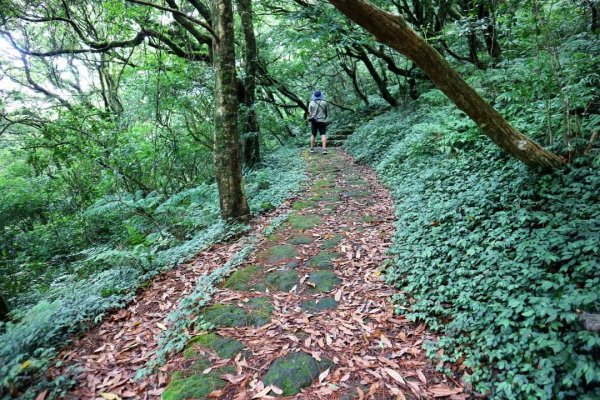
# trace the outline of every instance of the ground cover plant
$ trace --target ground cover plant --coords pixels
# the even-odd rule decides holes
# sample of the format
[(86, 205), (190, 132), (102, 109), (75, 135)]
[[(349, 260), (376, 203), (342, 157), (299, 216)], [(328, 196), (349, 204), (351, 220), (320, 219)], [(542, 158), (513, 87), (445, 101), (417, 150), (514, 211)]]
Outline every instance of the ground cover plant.
[[(126, 305), (136, 294), (136, 290), (158, 274), (180, 264), (217, 241), (224, 240), (245, 230), (245, 225), (226, 224), (220, 219), (216, 186), (207, 184), (179, 193), (167, 198), (156, 193), (145, 197), (132, 194), (113, 195), (103, 198), (87, 209), (80, 218), (90, 220), (95, 224), (113, 227), (112, 241), (84, 250), (73, 257), (77, 260), (62, 269), (71, 272), (44, 283), (49, 288), (35, 298), (31, 292), (26, 294), (32, 298), (21, 308), (14, 309), (12, 322), (0, 323), (0, 382), (7, 393), (32, 384), (40, 380), (52, 357), (69, 336), (101, 320), (106, 311)], [(253, 212), (259, 213), (276, 207), (300, 190), (304, 176), (304, 161), (296, 155), (296, 149), (283, 148), (265, 158), (261, 167), (251, 170), (246, 174), (248, 195)], [(276, 181), (268, 178), (275, 175), (279, 176)], [(61, 385), (59, 380), (53, 384)]]
[(426, 110), (390, 112), (374, 119), (357, 130), (348, 143), (348, 148), (360, 161), (372, 164), (395, 198), (397, 229), (391, 253), (394, 259), (386, 268), (386, 279), (404, 293), (394, 298), (398, 311), (414, 320), (426, 322), (430, 328), (443, 334), (439, 340), (428, 344), (430, 355), (452, 368), (448, 373), (459, 373), (480, 393), (493, 398), (517, 399), (522, 398), (596, 398), (600, 393), (599, 334), (583, 330), (579, 317), (581, 311), (596, 312), (600, 309), (600, 273), (598, 241), (600, 224), (598, 157), (580, 157), (565, 171), (541, 175), (504, 156), (487, 143), (478, 140), (477, 130), (464, 121), (452, 107), (431, 102), (426, 94), (422, 102), (429, 103)]

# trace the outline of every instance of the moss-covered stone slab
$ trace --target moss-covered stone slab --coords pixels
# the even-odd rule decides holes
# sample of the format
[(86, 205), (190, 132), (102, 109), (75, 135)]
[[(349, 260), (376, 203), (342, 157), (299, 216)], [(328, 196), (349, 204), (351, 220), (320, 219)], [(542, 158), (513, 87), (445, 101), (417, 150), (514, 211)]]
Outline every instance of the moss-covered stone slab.
[[(214, 351), (220, 358), (225, 359), (233, 358), (237, 354), (246, 346), (244, 344), (232, 338), (224, 337), (214, 333), (208, 333), (193, 338), (188, 344), (188, 348), (192, 348), (197, 345), (201, 346), (204, 348)], [(187, 350), (184, 351), (184, 355)]]
[(253, 265), (238, 270), (232, 273), (229, 277), (225, 282), (223, 286), (229, 289), (241, 291), (247, 291), (256, 290), (256, 286), (252, 282), (255, 277), (262, 271), (262, 267), (258, 265)]
[(262, 297), (260, 298), (253, 298), (246, 304), (249, 309), (248, 324), (255, 327), (259, 327), (264, 325), (270, 322), (272, 313), (274, 308), (269, 297)]
[(299, 234), (294, 236), (291, 238), (290, 243), (294, 245), (298, 245), (309, 244), (313, 242), (312, 238), (306, 235)]
[(201, 373), (210, 365), (208, 360), (201, 358), (196, 361), (185, 371), (177, 371), (172, 376), (169, 384), (163, 393), (162, 400), (177, 400), (200, 399), (206, 399), (209, 393), (222, 388), (226, 386), (227, 382), (220, 378), (221, 374), (229, 372), (229, 369), (222, 368), (214, 370), (207, 374)]
[(263, 377), (262, 380), (265, 385), (275, 385), (283, 391), (282, 396), (291, 396), (299, 393), (304, 388), (310, 386), (313, 381), (318, 378), (319, 374), (333, 365), (329, 360), (325, 360), (319, 362), (311, 356), (302, 352), (297, 353), (292, 353), (274, 361), (267, 372)]
[(307, 200), (303, 200), (301, 201), (297, 201), (293, 203), (292, 208), (294, 210), (300, 210), (308, 208), (313, 208), (317, 206), (317, 204), (315, 201)]
[(275, 271), (270, 273), (265, 276), (265, 281), (270, 288), (284, 292), (289, 292), (297, 283), (299, 279), (298, 272), (290, 270), (285, 271)]
[(327, 251), (321, 251), (316, 255), (309, 259), (309, 265), (314, 268), (321, 269), (333, 269), (334, 266), (332, 260), (338, 259), (343, 256), (338, 253), (334, 253)]
[(339, 245), (342, 241), (344, 237), (338, 234), (335, 234), (334, 236), (328, 239), (324, 240), (321, 244), (321, 248), (326, 249), (332, 249)]
[(172, 376), (170, 384), (163, 393), (162, 398), (164, 400), (177, 400), (200, 399), (206, 399), (209, 394), (226, 386), (227, 382), (221, 379), (219, 375), (215, 373), (193, 375), (186, 377), (179, 371)]
[(313, 185), (314, 188), (330, 188), (334, 186), (335, 185), (333, 181), (330, 179), (321, 179), (316, 181), (315, 181)]
[(289, 259), (296, 257), (298, 253), (295, 247), (291, 245), (276, 245), (267, 250), (266, 255), (267, 261), (272, 264), (275, 264), (284, 260)]
[(322, 220), (319, 216), (315, 215), (299, 215), (298, 214), (290, 216), (289, 221), (290, 225), (295, 229), (299, 229), (303, 230), (306, 229), (310, 229), (322, 224)]
[(307, 281), (310, 285), (312, 291), (320, 292), (324, 293), (329, 292), (339, 285), (341, 281), (337, 275), (331, 271), (316, 271), (311, 273)]
[(365, 215), (362, 217), (362, 221), (366, 223), (372, 223), (378, 220), (377, 219), (375, 216), (371, 215)]
[(200, 315), (207, 321), (218, 327), (241, 327), (247, 325), (248, 317), (248, 313), (243, 309), (238, 306), (218, 303), (205, 309)]
[(338, 306), (338, 302), (334, 298), (330, 297), (326, 297), (324, 298), (316, 299), (304, 301), (300, 304), (301, 309), (306, 312), (313, 313), (329, 309), (333, 309)]

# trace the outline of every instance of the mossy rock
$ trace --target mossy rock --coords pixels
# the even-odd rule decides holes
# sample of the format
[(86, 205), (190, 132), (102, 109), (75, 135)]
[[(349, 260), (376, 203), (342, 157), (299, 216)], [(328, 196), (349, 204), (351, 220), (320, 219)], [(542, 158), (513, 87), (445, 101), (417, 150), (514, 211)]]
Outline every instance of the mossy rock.
[[(192, 347), (195, 345), (199, 345), (203, 347), (214, 351), (220, 358), (225, 359), (232, 358), (242, 350), (245, 346), (244, 344), (234, 339), (218, 335), (214, 333), (208, 333), (193, 338), (188, 344), (188, 348)], [(185, 357), (185, 350), (184, 355)]]
[(291, 245), (276, 245), (267, 250), (266, 254), (267, 260), (270, 264), (274, 264), (284, 260), (296, 257), (298, 253), (295, 247)]
[(270, 298), (264, 297), (259, 298), (254, 298), (247, 302), (247, 306), (250, 310), (248, 316), (248, 324), (257, 327), (262, 326), (270, 322), (272, 313), (274, 308), (271, 302)]
[(289, 219), (291, 226), (295, 229), (310, 229), (323, 223), (322, 219), (316, 215), (292, 215)]
[(294, 245), (312, 244), (313, 240), (312, 238), (308, 236), (300, 234), (293, 236), (290, 242)]
[(265, 276), (265, 281), (270, 287), (283, 292), (288, 292), (297, 284), (299, 277), (297, 272), (288, 270), (286, 271), (275, 271), (270, 273)]
[(226, 386), (227, 382), (220, 378), (222, 372), (214, 371), (208, 374), (204, 374), (200, 373), (186, 376), (183, 372), (179, 371), (174, 373), (168, 386), (162, 394), (162, 400), (176, 400), (199, 399), (205, 399), (212, 392)]
[(371, 215), (366, 215), (362, 217), (362, 221), (366, 223), (372, 223), (378, 220), (377, 219), (375, 216)]
[(314, 380), (318, 378), (319, 374), (333, 365), (331, 361), (324, 359), (320, 362), (309, 355), (300, 351), (299, 353), (291, 353), (274, 361), (267, 372), (263, 377), (262, 380), (265, 385), (275, 385), (283, 391), (282, 396), (291, 396), (299, 393), (302, 389), (311, 385)]
[(340, 258), (341, 254), (337, 253), (333, 253), (326, 251), (322, 251), (314, 256), (309, 260), (309, 265), (314, 268), (323, 269), (333, 269), (333, 264), (332, 260)]
[(293, 269), (297, 269), (300, 265), (300, 262), (296, 260), (294, 260), (286, 263), (285, 267), (289, 270)]
[(218, 327), (239, 327), (246, 326), (248, 321), (248, 313), (240, 307), (234, 305), (222, 304), (218, 303), (206, 308), (200, 315), (207, 321)]
[(331, 179), (321, 179), (314, 182), (313, 187), (316, 188), (329, 188), (334, 187), (335, 184), (334, 183)]
[(326, 249), (332, 249), (339, 245), (342, 241), (343, 240), (343, 236), (338, 234), (335, 234), (334, 236), (328, 239), (324, 240), (321, 244), (321, 248)]
[(339, 285), (341, 281), (337, 275), (331, 271), (316, 271), (311, 273), (307, 281), (308, 282), (314, 284), (314, 288), (311, 284), (311, 291), (322, 292), (322, 293), (329, 292)]
[(338, 302), (334, 298), (330, 297), (324, 297), (326, 298), (315, 299), (301, 302), (300, 307), (306, 312), (317, 312), (329, 309), (333, 309), (338, 306)]
[(258, 265), (252, 265), (233, 272), (225, 282), (223, 286), (229, 289), (241, 291), (247, 291), (256, 290), (256, 285), (252, 284), (253, 279), (261, 272), (262, 267)]
[(293, 203), (292, 208), (294, 210), (300, 210), (308, 208), (312, 208), (316, 207), (317, 203), (314, 201), (308, 200), (304, 200), (306, 201), (297, 201)]

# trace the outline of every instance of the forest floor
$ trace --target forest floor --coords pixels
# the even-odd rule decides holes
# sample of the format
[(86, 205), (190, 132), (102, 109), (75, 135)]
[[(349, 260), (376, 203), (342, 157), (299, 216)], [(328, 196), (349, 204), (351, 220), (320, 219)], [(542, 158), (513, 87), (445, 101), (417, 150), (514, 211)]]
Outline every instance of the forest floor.
[[(100, 325), (84, 334), (60, 354), (61, 366), (51, 370), (51, 376), (69, 376), (77, 382), (66, 398), (97, 399), (153, 399), (163, 396), (166, 400), (211, 398), (234, 399), (271, 398), (278, 395), (299, 399), (425, 399), (434, 398), (463, 399), (467, 397), (457, 383), (435, 371), (435, 366), (425, 357), (424, 342), (435, 339), (423, 325), (416, 325), (395, 314), (390, 298), (399, 291), (383, 283), (381, 268), (394, 232), (394, 213), (390, 194), (379, 184), (372, 170), (354, 164), (352, 158), (335, 148), (327, 155), (303, 151), (298, 155), (307, 158), (309, 173), (307, 189), (297, 198), (272, 213), (255, 219), (249, 233), (233, 241), (216, 245), (201, 253), (190, 262), (158, 277), (126, 308), (107, 316)], [(197, 278), (218, 269), (243, 247), (244, 240), (249, 234), (258, 238), (255, 250), (218, 288), (210, 305), (197, 311), (216, 328), (208, 332), (195, 332), (184, 353), (175, 355), (156, 373), (138, 381), (132, 379), (154, 354), (158, 346), (158, 335), (169, 328), (165, 318), (194, 287)], [(289, 217), (271, 234), (265, 235), (264, 230), (274, 219), (288, 213)]]

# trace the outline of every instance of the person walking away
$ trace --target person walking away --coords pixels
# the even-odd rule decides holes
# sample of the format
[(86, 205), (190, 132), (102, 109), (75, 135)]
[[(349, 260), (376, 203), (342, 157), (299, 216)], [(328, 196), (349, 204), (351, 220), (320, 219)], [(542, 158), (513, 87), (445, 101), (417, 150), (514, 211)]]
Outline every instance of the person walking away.
[(322, 153), (327, 154), (326, 138), (327, 120), (329, 109), (329, 104), (324, 99), (323, 93), (320, 90), (316, 90), (313, 94), (308, 109), (308, 119), (311, 124), (310, 153), (314, 153), (315, 139), (317, 132), (320, 134), (322, 146)]

